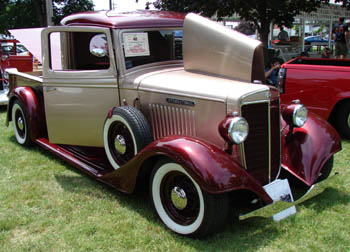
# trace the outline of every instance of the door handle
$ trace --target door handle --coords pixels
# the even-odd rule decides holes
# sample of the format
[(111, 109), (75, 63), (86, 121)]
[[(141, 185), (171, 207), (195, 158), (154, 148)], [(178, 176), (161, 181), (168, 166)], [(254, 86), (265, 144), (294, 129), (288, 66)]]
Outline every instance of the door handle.
[(55, 91), (58, 89), (55, 87), (45, 87), (45, 91), (48, 92)]

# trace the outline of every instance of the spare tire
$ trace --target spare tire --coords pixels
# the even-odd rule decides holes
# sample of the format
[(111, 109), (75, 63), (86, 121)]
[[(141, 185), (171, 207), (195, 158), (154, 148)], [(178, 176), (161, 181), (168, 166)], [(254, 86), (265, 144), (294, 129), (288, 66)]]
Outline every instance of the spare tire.
[(110, 163), (115, 170), (129, 161), (140, 151), (153, 140), (151, 129), (147, 120), (141, 112), (135, 108), (130, 106), (123, 106), (114, 108), (112, 116), (106, 120), (103, 133), (104, 146), (106, 154)]

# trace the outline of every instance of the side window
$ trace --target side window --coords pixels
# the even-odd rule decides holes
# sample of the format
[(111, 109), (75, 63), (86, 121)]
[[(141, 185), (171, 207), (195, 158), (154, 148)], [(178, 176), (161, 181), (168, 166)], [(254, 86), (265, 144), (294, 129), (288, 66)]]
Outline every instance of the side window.
[(122, 39), (126, 69), (146, 64), (165, 61), (174, 60), (182, 60), (182, 30), (151, 30), (153, 31), (133, 32), (126, 32), (122, 33)]
[(89, 70), (108, 69), (110, 66), (110, 61), (108, 55), (108, 47), (106, 35), (102, 33), (86, 32), (53, 32), (49, 34), (50, 65), (50, 69), (63, 71), (76, 70)]

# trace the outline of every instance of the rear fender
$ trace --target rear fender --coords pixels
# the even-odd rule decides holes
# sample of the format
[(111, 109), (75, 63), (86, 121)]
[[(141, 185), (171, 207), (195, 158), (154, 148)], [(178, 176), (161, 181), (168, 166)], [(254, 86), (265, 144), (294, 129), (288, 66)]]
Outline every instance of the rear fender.
[(43, 106), (39, 106), (39, 101), (35, 93), (32, 88), (28, 87), (17, 87), (10, 92), (9, 97), (9, 101), (7, 111), (7, 116), (6, 125), (8, 126), (10, 121), (12, 121), (12, 117), (11, 113), (13, 104), (15, 100), (19, 100), (23, 105), (29, 120), (31, 140), (34, 140), (45, 135), (46, 124), (45, 123), (44, 110)]
[[(130, 192), (134, 189), (138, 173), (143, 163), (155, 156), (165, 156), (170, 158), (184, 167), (191, 176), (200, 186), (204, 190), (212, 194), (217, 194), (242, 189), (247, 189), (257, 194), (267, 204), (273, 202), (261, 185), (253, 178), (228, 154), (215, 146), (191, 137), (166, 137), (155, 141), (150, 144), (129, 162), (115, 171), (105, 176), (102, 180), (110, 184), (118, 184), (123, 191)], [(147, 167), (147, 169), (153, 169), (153, 167)]]
[(330, 157), (341, 150), (341, 143), (339, 135), (329, 123), (317, 115), (309, 111), (308, 119), (304, 126), (300, 128), (294, 128), (292, 133), (289, 127), (283, 119), (281, 119), (282, 127), (282, 167), (309, 186), (315, 183), (323, 166)]

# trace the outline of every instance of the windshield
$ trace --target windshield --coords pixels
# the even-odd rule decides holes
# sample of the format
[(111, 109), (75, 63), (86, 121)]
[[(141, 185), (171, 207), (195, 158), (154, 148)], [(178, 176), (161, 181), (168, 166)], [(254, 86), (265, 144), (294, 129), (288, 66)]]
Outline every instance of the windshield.
[(182, 60), (182, 30), (177, 29), (177, 30), (171, 29), (173, 30), (161, 30), (139, 31), (130, 31), (122, 33), (122, 38), (123, 50), (125, 62), (126, 69), (129, 69), (138, 66), (146, 64), (166, 61), (173, 60)]

